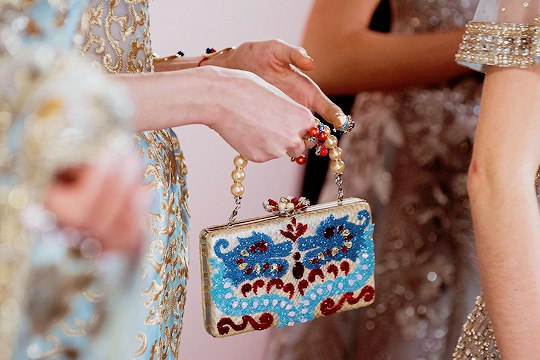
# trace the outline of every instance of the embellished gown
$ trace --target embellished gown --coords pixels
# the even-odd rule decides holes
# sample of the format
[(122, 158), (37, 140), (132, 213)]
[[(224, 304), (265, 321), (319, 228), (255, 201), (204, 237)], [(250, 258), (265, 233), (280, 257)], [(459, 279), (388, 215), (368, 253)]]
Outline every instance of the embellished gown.
[[(538, 0), (527, 1), (505, 0), (496, 1), (490, 0), (481, 0), (476, 13), (474, 20), (469, 23), (458, 53), (456, 57), (458, 63), (480, 71), (486, 66), (525, 68), (538, 64), (540, 59), (540, 4)], [(482, 359), (497, 360), (501, 359), (494, 334), (484, 301), (483, 296), (479, 296), (474, 309), (468, 317), (452, 358), (456, 360), (473, 359)], [(540, 190), (537, 175), (536, 184), (538, 195)]]
[[(40, 203), (47, 182), (55, 171), (67, 165), (92, 160), (102, 147), (121, 150), (123, 144), (129, 144), (128, 126), (117, 124), (131, 115), (133, 109), (123, 90), (111, 83), (103, 73), (136, 72), (152, 72), (148, 9), (148, 0), (97, 0), (89, 3), (85, 0), (34, 1), (0, 5), (0, 47), (2, 83), (0, 89), (0, 262), (0, 360), (16, 354), (16, 358), (127, 359), (134, 355), (143, 359), (177, 359), (184, 304), (187, 273), (187, 235), (189, 223), (187, 204), (186, 169), (178, 142), (172, 130), (147, 131), (137, 135), (138, 148), (145, 161), (145, 179), (153, 200), (147, 214), (149, 240), (141, 267), (113, 257), (95, 258), (83, 248), (72, 248), (62, 235), (49, 229), (49, 222), (29, 235), (19, 217), (29, 208), (29, 216), (36, 217), (32, 203)], [(73, 55), (73, 38), (81, 40), (82, 54), (104, 71), (98, 72), (89, 65), (84, 65), (79, 52)], [(74, 36), (79, 28), (83, 36)]]
[(142, 303), (139, 299), (139, 263), (136, 258), (120, 253), (111, 253), (101, 256), (94, 240), (77, 231), (58, 227), (52, 215), (43, 206), (45, 190), (56, 172), (70, 166), (91, 163), (99, 153), (118, 154), (134, 151), (127, 121), (132, 108), (125, 92), (82, 60), (71, 44), (87, 1), (78, 0), (60, 1), (35, 0), (31, 2), (2, 2), (0, 6), (0, 136), (0, 359), (126, 359), (133, 352), (135, 331), (142, 322)]
[[(435, 85), (392, 92), (366, 92), (358, 94), (352, 111), (358, 128), (341, 139), (346, 167), (343, 179), (346, 196), (365, 198), (371, 203), (374, 212), (376, 257), (375, 303), (370, 307), (318, 320), (297, 327), (274, 332), (270, 347), (269, 359), (418, 359), (437, 360), (450, 358), (467, 313), (473, 308), (478, 286), (477, 272), (474, 263), (474, 244), (467, 196), (466, 181), (478, 111), (481, 88), (481, 76), (471, 75)], [(464, 27), (473, 17), (477, 2), (456, 0), (392, 0), (391, 4), (392, 14), (392, 33), (407, 34), (445, 31)], [(322, 202), (335, 199), (335, 187), (330, 173), (321, 194)]]
[[(154, 201), (148, 213), (150, 236), (144, 274), (143, 300), (147, 311), (144, 330), (137, 335), (139, 346), (136, 354), (145, 359), (173, 359), (178, 357), (178, 352), (186, 290), (188, 256), (187, 251), (187, 238), (189, 222), (189, 212), (187, 206), (187, 188), (186, 179), (187, 171), (177, 138), (171, 128), (166, 130), (146, 131), (138, 134), (138, 143), (145, 162), (145, 176), (147, 185), (154, 194)], [(149, 0), (92, 0), (83, 20), (84, 37), (82, 54), (109, 73), (134, 73), (149, 72), (153, 69), (149, 22)]]

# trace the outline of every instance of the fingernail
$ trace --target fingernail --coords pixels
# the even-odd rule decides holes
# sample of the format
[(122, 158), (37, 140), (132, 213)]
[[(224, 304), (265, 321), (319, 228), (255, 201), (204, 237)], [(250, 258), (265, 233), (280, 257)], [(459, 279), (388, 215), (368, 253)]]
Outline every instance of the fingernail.
[(314, 60), (310, 55), (309, 56), (307, 52), (304, 48), (300, 48), (300, 51), (303, 56), (307, 58), (311, 61), (315, 61)]
[(342, 125), (347, 122), (347, 115), (346, 115), (343, 113), (336, 113), (337, 116), (336, 116), (339, 120), (340, 121), (340, 125)]

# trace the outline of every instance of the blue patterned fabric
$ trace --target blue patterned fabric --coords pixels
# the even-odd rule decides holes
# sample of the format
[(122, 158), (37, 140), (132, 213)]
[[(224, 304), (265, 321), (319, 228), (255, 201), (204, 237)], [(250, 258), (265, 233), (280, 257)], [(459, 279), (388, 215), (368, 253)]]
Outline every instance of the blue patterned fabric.
[[(81, 60), (79, 52), (73, 48), (73, 40), (87, 2), (83, 0), (59, 1), (37, 0), (26, 4), (1, 4), (0, 9), (0, 32), (2, 36), (0, 47), (0, 70), (3, 82), (0, 86), (0, 108), (9, 111), (13, 117), (5, 133), (0, 130), (0, 167), (8, 165), (9, 172), (0, 170), (0, 241), (2, 274), (24, 292), (5, 293), (5, 283), (0, 291), (0, 303), (5, 312), (7, 304), (11, 304), (11, 312), (18, 313), (16, 339), (7, 345), (5, 314), (0, 315), (0, 342), (2, 346), (0, 358), (27, 359), (127, 359), (136, 347), (134, 337), (144, 318), (143, 308), (139, 297), (140, 269), (138, 262), (130, 256), (111, 253), (101, 257), (87, 246), (96, 242), (75, 231), (58, 230), (41, 204), (46, 186), (55, 171), (73, 163), (84, 163), (95, 158), (98, 151), (107, 149), (108, 141), (126, 141), (125, 122), (131, 108), (124, 92)], [(29, 202), (24, 206), (16, 206), (17, 213), (3, 200), (14, 189), (26, 189)]]

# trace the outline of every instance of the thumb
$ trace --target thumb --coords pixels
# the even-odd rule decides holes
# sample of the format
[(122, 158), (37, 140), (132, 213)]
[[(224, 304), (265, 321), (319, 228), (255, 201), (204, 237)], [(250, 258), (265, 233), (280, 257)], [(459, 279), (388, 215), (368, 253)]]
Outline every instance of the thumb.
[(313, 59), (307, 54), (306, 50), (301, 47), (295, 47), (286, 43), (280, 41), (277, 44), (278, 47), (275, 52), (277, 60), (284, 65), (293, 65), (299, 69), (303, 71), (308, 71), (314, 68), (315, 64)]
[(328, 122), (333, 125), (334, 128), (338, 129), (347, 121), (347, 117), (340, 107), (335, 104), (321, 91), (316, 91), (313, 95), (311, 101), (311, 106), (313, 110), (321, 116)]

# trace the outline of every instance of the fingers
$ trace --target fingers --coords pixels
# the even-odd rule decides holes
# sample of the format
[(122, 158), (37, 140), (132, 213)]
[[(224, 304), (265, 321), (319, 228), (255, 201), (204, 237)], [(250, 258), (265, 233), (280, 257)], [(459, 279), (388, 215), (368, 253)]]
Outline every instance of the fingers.
[(300, 47), (295, 47), (279, 40), (274, 41), (276, 59), (282, 64), (293, 65), (299, 69), (303, 71), (308, 71), (314, 68), (314, 60), (307, 54), (306, 50)]
[(139, 159), (135, 156), (124, 156), (99, 160), (93, 165), (70, 170), (70, 182), (57, 180), (52, 183), (47, 194), (45, 204), (50, 210), (54, 212), (60, 225), (75, 228), (89, 233), (101, 242), (103, 248), (107, 250), (119, 250), (131, 253), (138, 253), (142, 247), (144, 232), (140, 226), (145, 202), (140, 199), (147, 196), (142, 183), (142, 167)]
[(334, 128), (339, 128), (345, 122), (347, 117), (341, 109), (341, 108), (332, 102), (312, 80), (308, 77), (304, 75), (307, 81), (311, 83), (308, 88), (310, 93), (307, 106), (313, 110), (321, 116), (328, 122), (334, 126)]
[[(129, 239), (125, 237), (126, 226), (138, 228), (139, 224), (140, 218), (134, 219), (128, 224), (129, 216), (132, 212), (134, 197), (141, 186), (142, 173), (140, 165), (135, 157), (124, 159), (117, 159), (116, 163), (116, 167), (112, 168), (102, 180), (101, 190), (93, 200), (93, 206), (91, 212), (97, 215), (92, 217), (91, 229), (95, 237), (103, 241), (103, 248), (110, 249), (130, 248)], [(126, 222), (125, 226), (120, 226), (120, 222)]]
[[(46, 207), (55, 214), (57, 222), (62, 226), (74, 227), (83, 230), (87, 230), (83, 227), (86, 219), (90, 213), (91, 203), (87, 200), (92, 198), (95, 194), (91, 189), (86, 189), (86, 179), (93, 170), (90, 166), (83, 166), (69, 169), (58, 176), (48, 188), (44, 203)], [(66, 181), (66, 174), (69, 174), (69, 181)]]
[(305, 143), (303, 139), (296, 139), (298, 140), (294, 142), (294, 146), (287, 151), (287, 155), (290, 157), (297, 157), (301, 155), (306, 151), (306, 147)]

